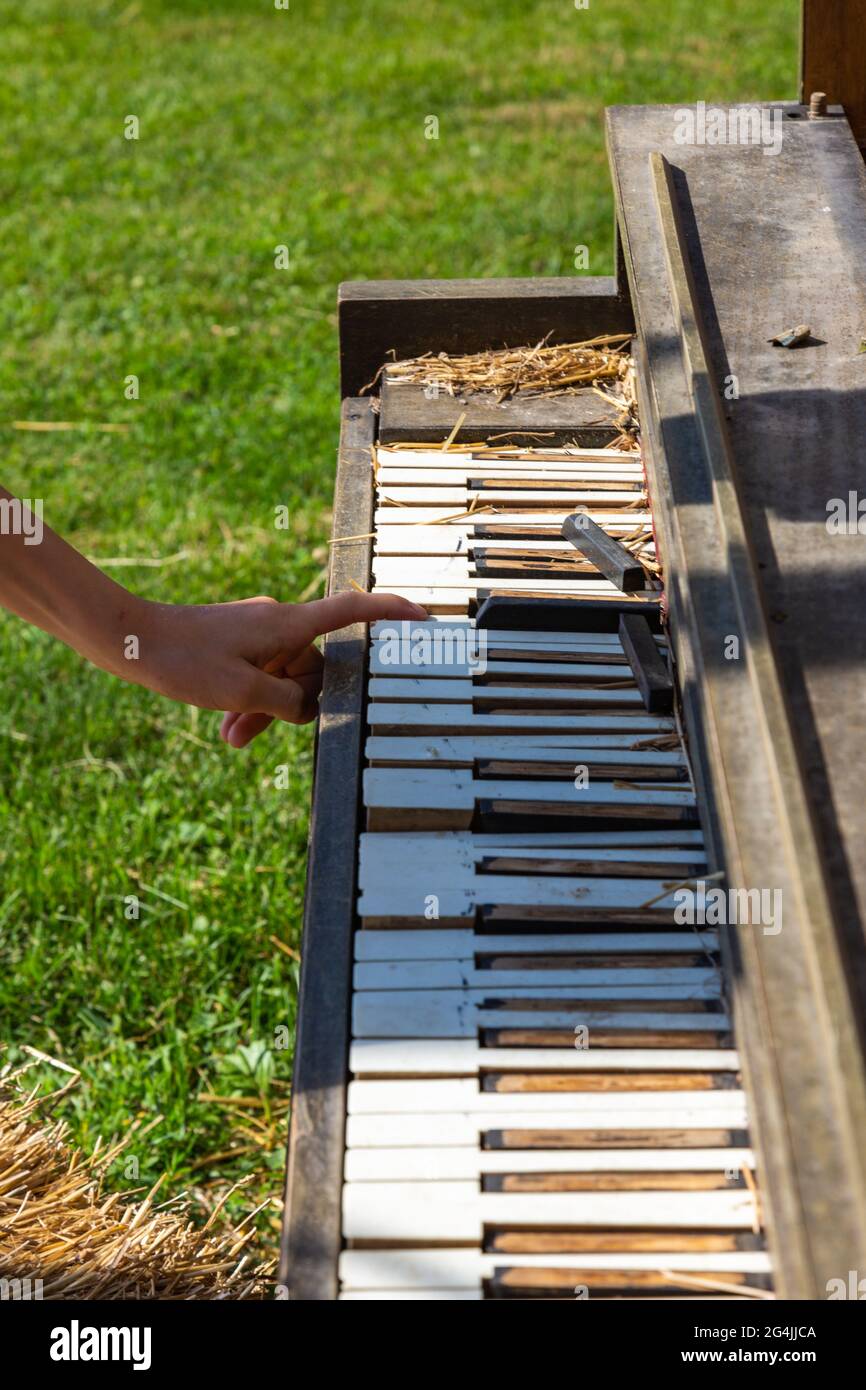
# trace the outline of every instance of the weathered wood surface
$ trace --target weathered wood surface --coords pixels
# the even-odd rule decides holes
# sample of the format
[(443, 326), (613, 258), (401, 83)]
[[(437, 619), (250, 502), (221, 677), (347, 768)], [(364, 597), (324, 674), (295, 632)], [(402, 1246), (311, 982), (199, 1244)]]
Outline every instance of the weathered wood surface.
[(646, 588), (648, 581), (647, 573), (642, 566), (620, 541), (611, 536), (588, 515), (580, 512), (568, 516), (562, 526), (562, 535), (608, 579), (625, 593)]
[(478, 392), (463, 399), (440, 390), (437, 396), (427, 397), (423, 384), (389, 382), (386, 378), (381, 387), (380, 440), (385, 444), (406, 440), (445, 442), (463, 416), (456, 438), (459, 442), (477, 442), (504, 435), (503, 444), (552, 445), (576, 442), (588, 448), (604, 448), (620, 434), (619, 411), (591, 390), (554, 397), (515, 397), (502, 402), (496, 393)]
[(662, 658), (646, 620), (640, 615), (623, 614), (620, 618), (619, 633), (624, 650), (636, 680), (646, 708), (650, 713), (670, 713), (673, 707), (673, 682), (667, 666)]
[(417, 356), (429, 351), (461, 354), (503, 347), (517, 347), (546, 338), (551, 343), (578, 341), (604, 333), (632, 332), (633, 322), (624, 275), (617, 280), (609, 277), (572, 277), (532, 279), (394, 280), (347, 282), (338, 288), (342, 396), (358, 395), (369, 384), (385, 361)]
[(808, 105), (812, 93), (822, 92), (828, 97), (828, 104), (842, 105), (861, 150), (866, 146), (866, 0), (802, 0), (801, 101)]
[[(292, 1299), (328, 1301), (337, 1299), (337, 1266), (341, 1242), (340, 1198), (344, 1144), (355, 889), (366, 656), (366, 627), (360, 623), (324, 639), (325, 671), (319, 719), (306, 892), (286, 1197), (280, 1276)], [(371, 530), (372, 506), (370, 451), (376, 422), (368, 400), (344, 400), (333, 521), (334, 536), (355, 535)], [(347, 589), (353, 580), (366, 589), (370, 570), (370, 540), (332, 547), (329, 593)]]
[[(857, 350), (866, 316), (866, 178), (854, 140), (844, 120), (804, 121), (799, 107), (782, 107), (782, 149), (770, 157), (757, 145), (688, 146), (675, 143), (675, 108), (620, 108), (609, 112), (609, 137), (619, 215), (642, 342), (639, 353), (648, 477), (701, 795), (710, 787), (711, 868), (724, 862), (731, 886), (777, 886), (783, 889), (784, 927), (777, 937), (746, 926), (724, 933), (726, 959), (733, 962), (733, 1004), (757, 1129), (766, 1209), (783, 1297), (824, 1298), (827, 1278), (866, 1262), (862, 1039), (864, 1005), (866, 876), (861, 765), (866, 719), (866, 606), (864, 602), (864, 539), (827, 530), (828, 502), (861, 487), (866, 398)], [(694, 403), (702, 364), (679, 350), (681, 321), (670, 284), (648, 156), (660, 150), (670, 159), (698, 313), (706, 325), (706, 357), (716, 390), (729, 386), (721, 405), (735, 471), (734, 489), (719, 476)], [(817, 831), (831, 921), (809, 913), (800, 866), (791, 859), (790, 808), (780, 796), (765, 705), (757, 675), (770, 651), (781, 680), (809, 810)], [(766, 340), (794, 322), (810, 322), (816, 345), (787, 353)], [(739, 580), (749, 566), (763, 605), (764, 631)], [(742, 511), (748, 555), (726, 527), (733, 505)], [(742, 645), (738, 658), (730, 656), (732, 636)]]

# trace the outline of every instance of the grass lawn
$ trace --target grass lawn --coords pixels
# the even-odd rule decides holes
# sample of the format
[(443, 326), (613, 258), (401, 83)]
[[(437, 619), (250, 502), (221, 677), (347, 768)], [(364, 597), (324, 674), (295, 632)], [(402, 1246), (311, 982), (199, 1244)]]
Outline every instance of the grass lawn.
[[(129, 587), (159, 600), (203, 602), (267, 593), (283, 599), (316, 595), (322, 580), (338, 418), (335, 286), (347, 278), (572, 274), (575, 245), (589, 246), (591, 274), (611, 271), (612, 212), (600, 117), (606, 103), (795, 97), (798, 0), (594, 0), (581, 12), (568, 0), (505, 0), (475, 7), (453, 0), (293, 0), (287, 12), (267, 0), (0, 1), (4, 33), (2, 204), (5, 216), (0, 353), (1, 481), (16, 493), (44, 499), (45, 520)], [(168, 1173), (165, 1195), (195, 1189), (208, 1203), (239, 1175), (254, 1175), (238, 1204), (247, 1209), (281, 1187), (291, 1056), (280, 1029), (293, 1030), (312, 747), (312, 733), (279, 726), (240, 754), (216, 742), (217, 716), (173, 705), (87, 668), (68, 650), (7, 615), (0, 616), (0, 1035), (16, 1050), (27, 1044), (80, 1069), (81, 1082), (62, 1105), (82, 1146), (163, 1117), (132, 1149), (141, 1185)], [(28, 433), (12, 421), (80, 421), (74, 432)], [(292, 530), (274, 528), (274, 507), (290, 506)], [(134, 1171), (120, 1162), (110, 1181), (129, 1188)], [(274, 788), (275, 768), (291, 764), (290, 788)], [(439, 117), (439, 140), (424, 139), (427, 116)], [(123, 138), (127, 116), (139, 117), (139, 139)], [(289, 269), (274, 268), (276, 246), (289, 247)], [(128, 376), (139, 377), (139, 399), (124, 396)], [(142, 902), (139, 921), (126, 917), (131, 894)], [(127, 428), (107, 434), (85, 426), (107, 421)], [(263, 1220), (266, 1236), (279, 1228), (276, 1208)]]

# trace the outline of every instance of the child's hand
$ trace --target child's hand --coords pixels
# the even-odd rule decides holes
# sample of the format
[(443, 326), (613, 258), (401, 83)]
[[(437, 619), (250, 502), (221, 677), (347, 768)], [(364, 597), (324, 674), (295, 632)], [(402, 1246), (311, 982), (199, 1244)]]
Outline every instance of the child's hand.
[(166, 605), (147, 601), (128, 592), (42, 523), (41, 510), (35, 515), (0, 486), (0, 497), (16, 525), (0, 537), (0, 604), (59, 639), (105, 671), (179, 701), (209, 709), (227, 710), (221, 737), (235, 747), (243, 747), (276, 718), (297, 724), (313, 720), (322, 683), (322, 656), (312, 644), (316, 637), (358, 622), (383, 619), (416, 621), (428, 617), (421, 607), (394, 595), (348, 592), (305, 604), (279, 603), (268, 596), (205, 606)]
[(171, 698), (204, 708), (228, 710), (222, 722), (221, 737), (233, 747), (244, 747), (276, 718), (303, 724), (315, 718), (322, 681), (323, 657), (312, 643), (316, 637), (352, 624), (380, 619), (415, 620), (428, 618), (425, 609), (394, 595), (348, 592), (305, 604), (280, 603), (267, 597), (203, 606), (149, 605), (140, 642), (141, 665), (134, 677), (140, 683)]

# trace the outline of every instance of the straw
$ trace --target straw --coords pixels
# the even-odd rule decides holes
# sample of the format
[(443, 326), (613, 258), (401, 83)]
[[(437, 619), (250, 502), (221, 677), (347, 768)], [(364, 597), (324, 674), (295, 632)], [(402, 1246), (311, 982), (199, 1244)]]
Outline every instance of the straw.
[(625, 350), (631, 334), (603, 335), (583, 342), (552, 345), (543, 340), (531, 347), (510, 348), (463, 355), (431, 354), (386, 364), (383, 369), (386, 382), (433, 385), (453, 396), (482, 391), (496, 393), (501, 402), (519, 393), (524, 396), (572, 394), (602, 382), (616, 391), (604, 390), (598, 392), (630, 416), (633, 399), (632, 391), (631, 358)]
[[(38, 1297), (61, 1300), (218, 1300), (263, 1299), (273, 1293), (273, 1263), (246, 1265), (246, 1255), (255, 1237), (255, 1228), (242, 1231), (222, 1215), (220, 1230), (213, 1229), (214, 1211), (204, 1228), (193, 1225), (191, 1204), (181, 1198), (154, 1206), (161, 1178), (143, 1198), (104, 1191), (105, 1176), (134, 1136), (137, 1143), (151, 1126), (132, 1125), (124, 1140), (97, 1146), (89, 1157), (67, 1146), (67, 1125), (50, 1117), (51, 1107), (77, 1078), (49, 1096), (25, 1091), (21, 1081), (29, 1066), (0, 1074), (0, 1278), (42, 1280)], [(217, 1207), (221, 1209), (242, 1183), (227, 1189)]]

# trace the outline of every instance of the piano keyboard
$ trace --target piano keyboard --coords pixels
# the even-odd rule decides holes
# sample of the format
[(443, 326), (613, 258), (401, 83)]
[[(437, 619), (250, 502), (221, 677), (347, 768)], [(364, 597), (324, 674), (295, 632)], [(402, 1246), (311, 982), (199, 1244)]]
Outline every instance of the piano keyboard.
[(511, 593), (564, 596), (617, 597), (619, 591), (561, 538), (560, 529), (566, 515), (582, 510), (617, 537), (641, 548), (641, 560), (654, 562), (651, 525), (640, 455), (611, 449), (451, 453), (440, 450), (379, 448), (376, 454), (376, 500), (373, 574), (375, 591), (394, 592), (425, 606), (433, 614), (467, 614), (477, 597), (493, 588)]
[(675, 891), (708, 871), (689, 764), (674, 717), (647, 714), (612, 617), (610, 632), (478, 630), (471, 613), (490, 591), (558, 597), (624, 597), (559, 537), (563, 517), (580, 508), (653, 562), (651, 523), (639, 454), (600, 450), (470, 454), (396, 448), (377, 450), (374, 587), (422, 602), (432, 614), (401, 646), (392, 623), (371, 630), (363, 797), (367, 824), (359, 849), (339, 1296), (345, 1300), (474, 1300), (508, 1298), (726, 1298), (766, 1296), (771, 1280), (737, 1053), (733, 1044), (716, 930), (677, 923)]

